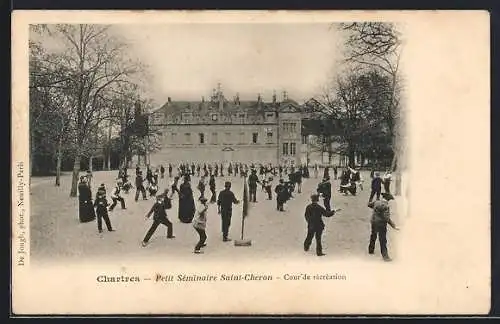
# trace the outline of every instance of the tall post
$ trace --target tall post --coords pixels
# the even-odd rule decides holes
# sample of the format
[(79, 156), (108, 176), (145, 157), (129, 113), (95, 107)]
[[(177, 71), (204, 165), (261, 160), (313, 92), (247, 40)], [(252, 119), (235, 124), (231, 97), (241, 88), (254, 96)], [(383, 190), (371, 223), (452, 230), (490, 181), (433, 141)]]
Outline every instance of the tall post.
[(112, 128), (112, 124), (111, 120), (109, 120), (108, 135), (108, 144), (107, 161), (107, 170), (110, 171), (111, 169), (111, 140)]

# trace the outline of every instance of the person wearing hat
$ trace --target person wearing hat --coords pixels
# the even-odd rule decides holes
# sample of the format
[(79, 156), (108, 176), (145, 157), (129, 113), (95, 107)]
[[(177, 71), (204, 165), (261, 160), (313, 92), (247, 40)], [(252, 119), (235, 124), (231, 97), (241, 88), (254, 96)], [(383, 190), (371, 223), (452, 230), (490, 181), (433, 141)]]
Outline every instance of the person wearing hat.
[(194, 249), (194, 253), (198, 254), (202, 253), (201, 248), (206, 246), (205, 242), (207, 238), (206, 231), (206, 220), (207, 222), (206, 216), (208, 208), (207, 203), (208, 199), (204, 197), (200, 197), (199, 202), (200, 200), (200, 206), (195, 217), (193, 221), (193, 226), (199, 236), (199, 240)]
[(331, 211), (330, 201), (331, 199), (331, 185), (329, 176), (326, 176), (320, 184), (318, 185), (317, 192), (321, 194), (323, 198), (323, 204), (325, 208), (327, 211)]
[(275, 188), (277, 206), (277, 210), (280, 211), (284, 211), (284, 204), (289, 198), (289, 192), (287, 188), (284, 183), (284, 179), (280, 179), (278, 184)]
[(312, 242), (313, 236), (316, 240), (316, 252), (317, 256), (324, 256), (322, 248), (321, 238), (325, 225), (323, 221), (322, 217), (330, 217), (334, 215), (336, 211), (328, 211), (324, 208), (318, 204), (319, 200), (319, 195), (314, 193), (311, 197), (311, 202), (306, 208), (305, 213), (305, 217), (307, 224), (307, 235), (304, 242), (304, 251), (309, 251), (310, 246)]
[(136, 188), (135, 201), (137, 202), (139, 197), (139, 193), (141, 193), (143, 198), (143, 200), (147, 200), (146, 193), (146, 191), (143, 184), (144, 180), (142, 176), (142, 171), (139, 171), (136, 176), (136, 181), (135, 179), (136, 184)]
[(231, 182), (227, 181), (225, 183), (225, 189), (220, 192), (218, 198), (217, 202), (218, 208), (218, 212), (221, 216), (222, 224), (222, 229), (223, 241), (227, 242), (232, 240), (228, 238), (230, 223), (231, 225), (232, 210), (232, 204), (239, 204), (239, 201), (231, 190)]
[(388, 254), (387, 247), (387, 223), (394, 229), (399, 230), (393, 221), (391, 220), (390, 215), (389, 201), (395, 198), (389, 193), (381, 193), (383, 200), (377, 200), (368, 204), (368, 207), (372, 208), (373, 210), (371, 221), (371, 230), (370, 241), (368, 249), (369, 254), (374, 254), (375, 244), (378, 236), (379, 241), (381, 253), (384, 261), (392, 261)]
[(167, 238), (172, 239), (176, 237), (173, 234), (173, 225), (167, 217), (166, 209), (164, 199), (167, 199), (161, 194), (156, 197), (156, 202), (148, 213), (145, 218), (148, 220), (153, 213), (153, 222), (142, 242), (142, 246), (144, 247), (148, 244), (150, 239), (160, 224), (166, 225), (167, 229)]
[(117, 204), (118, 201), (120, 201), (122, 210), (123, 209), (126, 209), (125, 205), (125, 201), (123, 197), (121, 197), (120, 192), (121, 192), (122, 182), (121, 180), (118, 180), (111, 196), (111, 198), (113, 202), (111, 206), (109, 207), (109, 211), (113, 211), (113, 210)]
[(81, 176), (80, 181), (78, 185), (79, 199), (79, 219), (81, 223), (85, 223), (93, 221), (96, 217), (96, 216), (92, 201), (92, 193), (90, 188), (87, 182), (87, 178), (85, 176)]
[(199, 199), (204, 198), (206, 185), (205, 182), (205, 176), (204, 178), (203, 174), (199, 181), (197, 188), (199, 190), (200, 194), (200, 195)]
[(184, 178), (184, 182), (180, 185), (179, 190), (179, 199), (178, 216), (179, 220), (183, 223), (191, 223), (194, 216), (196, 210), (195, 205), (194, 199), (193, 192), (188, 175), (186, 174)]
[(97, 220), (97, 224), (99, 233), (102, 233), (102, 219), (104, 219), (107, 228), (109, 232), (113, 231), (110, 220), (108, 214), (108, 202), (106, 196), (106, 192), (105, 185), (101, 184), (97, 191), (96, 198), (94, 203), (94, 207), (96, 207)]

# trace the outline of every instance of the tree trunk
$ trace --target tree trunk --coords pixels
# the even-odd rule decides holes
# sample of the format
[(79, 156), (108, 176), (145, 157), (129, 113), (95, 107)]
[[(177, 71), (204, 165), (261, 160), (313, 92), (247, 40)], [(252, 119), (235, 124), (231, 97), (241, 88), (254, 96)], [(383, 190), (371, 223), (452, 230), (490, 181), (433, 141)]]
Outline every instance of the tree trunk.
[(90, 172), (93, 172), (93, 157), (92, 154), (89, 158), (89, 167), (88, 167)]
[(56, 175), (55, 184), (56, 186), (60, 186), (61, 167), (62, 159), (62, 138), (60, 137), (58, 141), (57, 157), (56, 164)]
[(77, 195), (77, 189), (79, 178), (81, 157), (79, 152), (77, 152), (75, 157), (73, 170), (72, 175), (72, 182), (70, 194), (70, 197), (76, 197)]
[(348, 166), (352, 168), (354, 168), (355, 160), (355, 152), (353, 148), (351, 147), (349, 147), (348, 150)]

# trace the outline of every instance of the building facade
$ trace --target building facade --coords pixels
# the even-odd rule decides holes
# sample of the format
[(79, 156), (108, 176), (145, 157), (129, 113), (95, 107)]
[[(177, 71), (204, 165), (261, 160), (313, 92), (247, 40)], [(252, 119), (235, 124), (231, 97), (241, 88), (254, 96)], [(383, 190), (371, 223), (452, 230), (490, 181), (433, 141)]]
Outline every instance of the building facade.
[(166, 104), (150, 114), (149, 124), (161, 135), (161, 150), (150, 154), (149, 161), (150, 165), (156, 165), (168, 163), (189, 163), (193, 162), (220, 163), (238, 162), (247, 163), (267, 163), (289, 165), (295, 165), (311, 163), (325, 163), (322, 152), (314, 152), (307, 144), (311, 135), (304, 140), (302, 122), (305, 113), (302, 106), (295, 101), (288, 98), (286, 91), (282, 95), (281, 100), (277, 100), (277, 96), (273, 95), (272, 101), (264, 102), (259, 94), (254, 101), (241, 101), (238, 94), (230, 101), (225, 97), (219, 85), (219, 89), (214, 89), (212, 96), (206, 101), (204, 97), (199, 101), (176, 101), (169, 98)]

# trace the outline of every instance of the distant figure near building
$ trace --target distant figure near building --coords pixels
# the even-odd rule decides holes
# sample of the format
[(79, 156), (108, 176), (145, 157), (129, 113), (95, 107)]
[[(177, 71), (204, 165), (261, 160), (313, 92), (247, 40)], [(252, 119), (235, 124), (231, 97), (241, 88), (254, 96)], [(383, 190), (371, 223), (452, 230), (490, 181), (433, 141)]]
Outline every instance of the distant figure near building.
[(390, 171), (388, 169), (384, 175), (383, 180), (384, 189), (385, 193), (391, 193), (390, 188), (391, 183), (392, 179), (392, 175)]

